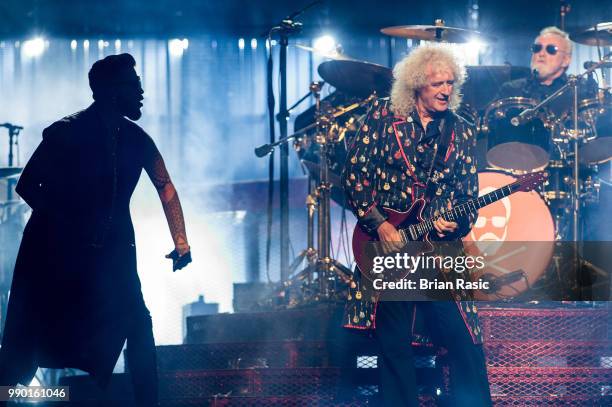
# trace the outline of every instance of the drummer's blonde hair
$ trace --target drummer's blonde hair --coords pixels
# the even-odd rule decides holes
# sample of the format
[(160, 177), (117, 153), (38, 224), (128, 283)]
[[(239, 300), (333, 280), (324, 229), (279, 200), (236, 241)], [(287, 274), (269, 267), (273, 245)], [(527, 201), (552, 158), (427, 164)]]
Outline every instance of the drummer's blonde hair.
[(567, 50), (566, 50), (571, 56), (572, 50), (572, 43), (568, 33), (554, 26), (550, 26), (542, 29), (537, 37), (540, 37), (546, 35), (554, 35), (561, 38), (565, 42)]
[(394, 81), (391, 92), (391, 108), (396, 115), (406, 116), (414, 110), (416, 105), (416, 98), (418, 90), (429, 84), (427, 76), (427, 68), (431, 67), (434, 72), (439, 69), (450, 69), (454, 76), (455, 82), (449, 102), (449, 108), (454, 111), (458, 108), (461, 103), (462, 97), (460, 93), (461, 88), (466, 78), (465, 66), (459, 61), (449, 46), (442, 44), (425, 44), (418, 47), (407, 56), (396, 64), (393, 70)]

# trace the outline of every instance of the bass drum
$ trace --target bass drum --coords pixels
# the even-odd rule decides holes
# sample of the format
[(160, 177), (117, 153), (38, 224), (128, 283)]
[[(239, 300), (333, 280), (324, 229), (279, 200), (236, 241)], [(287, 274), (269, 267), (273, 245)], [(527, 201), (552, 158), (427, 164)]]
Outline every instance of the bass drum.
[[(546, 204), (537, 191), (518, 192), (480, 209), (478, 218), (469, 234), (464, 239), (464, 245), (467, 253), (472, 256), (485, 256), (484, 268), (474, 271), (472, 281), (490, 281), (490, 291), (475, 291), (475, 298), (481, 300), (493, 300), (512, 299), (523, 293), (544, 275), (552, 258), (555, 240), (555, 231), (553, 219)], [(481, 196), (517, 180), (513, 176), (499, 172), (480, 172), (478, 177)]]

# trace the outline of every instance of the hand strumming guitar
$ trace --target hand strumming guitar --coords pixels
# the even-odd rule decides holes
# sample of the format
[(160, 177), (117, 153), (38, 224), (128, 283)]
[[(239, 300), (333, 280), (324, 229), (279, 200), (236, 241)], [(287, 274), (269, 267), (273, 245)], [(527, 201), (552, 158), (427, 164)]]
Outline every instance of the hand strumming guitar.
[(377, 230), (380, 242), (383, 244), (383, 250), (385, 254), (396, 252), (400, 250), (404, 247), (405, 243), (402, 238), (399, 232), (394, 225), (387, 221), (386, 221), (380, 225)]

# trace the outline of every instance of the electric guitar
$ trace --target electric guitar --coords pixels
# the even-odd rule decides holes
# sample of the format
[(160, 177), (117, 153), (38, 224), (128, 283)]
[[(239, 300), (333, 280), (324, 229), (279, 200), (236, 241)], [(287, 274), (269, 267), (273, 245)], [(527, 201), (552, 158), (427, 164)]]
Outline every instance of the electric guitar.
[[(382, 208), (388, 216), (388, 221), (397, 228), (404, 243), (411, 242), (422, 242), (418, 244), (411, 244), (407, 251), (413, 256), (418, 256), (430, 252), (434, 249), (429, 238), (429, 234), (434, 228), (434, 223), (437, 218), (424, 219), (422, 215), (425, 205), (425, 199), (417, 199), (406, 212), (401, 212), (387, 208)], [(472, 199), (446, 211), (442, 212), (440, 216), (447, 221), (455, 221), (459, 218), (466, 216), (471, 212), (491, 204), (514, 193), (522, 191), (531, 191), (544, 182), (548, 175), (546, 172), (541, 171), (518, 176), (517, 181), (477, 198)], [(363, 276), (372, 281), (380, 276), (372, 271), (373, 267), (374, 257), (381, 256), (391, 256), (392, 254), (384, 253), (376, 231), (370, 234), (358, 225), (354, 229), (352, 240), (352, 248), (355, 260)], [(409, 270), (405, 269), (394, 273), (393, 279), (400, 280), (408, 275)]]

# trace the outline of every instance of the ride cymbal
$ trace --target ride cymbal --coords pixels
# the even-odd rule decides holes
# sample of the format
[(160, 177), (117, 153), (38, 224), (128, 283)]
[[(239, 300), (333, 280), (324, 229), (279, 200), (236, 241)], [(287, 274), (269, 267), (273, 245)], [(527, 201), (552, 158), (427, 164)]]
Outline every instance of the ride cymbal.
[(393, 26), (384, 28), (380, 30), (383, 34), (390, 36), (429, 41), (445, 42), (450, 43), (465, 43), (477, 40), (485, 42), (494, 42), (498, 40), (495, 37), (481, 33), (477, 31), (440, 25), (407, 25), (403, 26)]
[(600, 23), (594, 26), (584, 29), (576, 31), (570, 34), (570, 39), (577, 43), (593, 46), (612, 46), (612, 22), (606, 22), (604, 23)]

